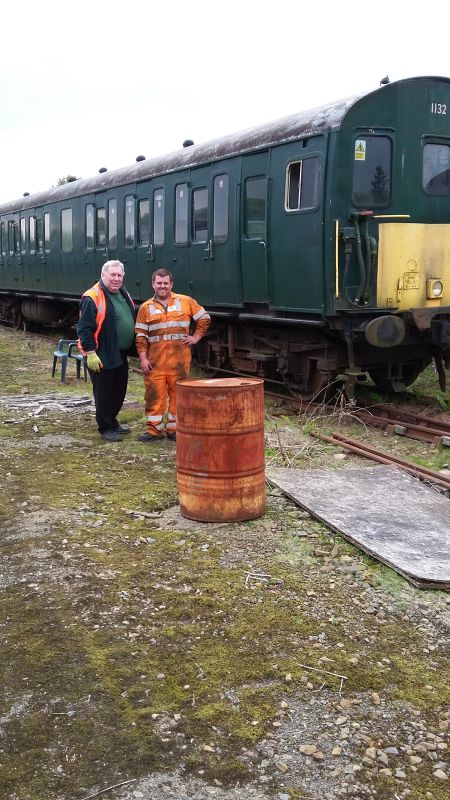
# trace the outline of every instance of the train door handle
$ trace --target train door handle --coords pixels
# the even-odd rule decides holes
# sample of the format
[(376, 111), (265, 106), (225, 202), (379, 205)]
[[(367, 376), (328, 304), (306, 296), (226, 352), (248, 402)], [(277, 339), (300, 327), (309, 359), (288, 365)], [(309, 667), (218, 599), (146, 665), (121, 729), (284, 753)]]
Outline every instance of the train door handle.
[[(212, 239), (209, 239), (207, 247), (204, 248), (204, 252), (208, 253), (210, 259), (212, 260), (213, 256), (213, 244)], [(203, 258), (203, 260), (208, 260), (207, 258)]]
[(264, 240), (260, 240), (259, 243), (260, 247), (261, 245), (265, 250), (266, 248), (266, 242)]

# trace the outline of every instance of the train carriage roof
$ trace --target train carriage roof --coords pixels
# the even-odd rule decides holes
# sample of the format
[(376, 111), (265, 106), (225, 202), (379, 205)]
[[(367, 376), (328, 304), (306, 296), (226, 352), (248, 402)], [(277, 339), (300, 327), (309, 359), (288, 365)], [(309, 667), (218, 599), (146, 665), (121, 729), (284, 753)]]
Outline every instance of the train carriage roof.
[(189, 146), (177, 151), (138, 162), (129, 166), (113, 170), (85, 179), (80, 179), (0, 205), (0, 215), (39, 207), (52, 202), (59, 202), (80, 196), (104, 191), (119, 186), (141, 182), (156, 176), (194, 167), (228, 158), (249, 152), (256, 152), (271, 146), (286, 143), (304, 137), (326, 132), (339, 127), (348, 110), (360, 99), (376, 92), (386, 91), (388, 88), (419, 80), (437, 80), (449, 82), (447, 78), (428, 78), (411, 78), (391, 83), (384, 87), (340, 100), (336, 102), (298, 113), (274, 121), (201, 144)]
[(238, 155), (242, 153), (257, 151), (271, 146), (295, 140), (302, 137), (324, 132), (338, 126), (349, 107), (354, 103), (357, 97), (351, 97), (329, 104), (288, 116), (274, 121), (201, 144), (189, 146), (177, 151), (164, 155), (138, 162), (130, 166), (113, 170), (85, 179), (80, 179), (0, 205), (0, 215), (31, 208), (38, 207), (51, 202), (58, 202), (86, 194), (102, 192), (114, 187), (143, 181), (158, 175), (186, 169)]

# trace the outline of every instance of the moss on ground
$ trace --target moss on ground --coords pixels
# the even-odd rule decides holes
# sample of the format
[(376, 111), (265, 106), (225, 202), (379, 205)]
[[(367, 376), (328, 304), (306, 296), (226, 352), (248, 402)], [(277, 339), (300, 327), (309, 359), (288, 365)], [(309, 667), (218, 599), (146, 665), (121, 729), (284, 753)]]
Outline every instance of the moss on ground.
[[(0, 796), (21, 800), (72, 800), (102, 786), (179, 765), (224, 784), (250, 778), (254, 769), (242, 760), (242, 748), (251, 748), (271, 732), (284, 697), (308, 698), (323, 684), (335, 693), (340, 683), (335, 677), (306, 671), (304, 665), (315, 665), (325, 652), (334, 673), (346, 675), (345, 693), (355, 697), (378, 691), (386, 702), (410, 704), (432, 722), (435, 712), (450, 700), (444, 655), (435, 653), (431, 670), (424, 632), (405, 623), (400, 610), (421, 594), (369, 558), (360, 559), (365, 571), (358, 585), (341, 572), (331, 549), (338, 542), (340, 554), (360, 558), (358, 551), (335, 536), (332, 541), (322, 524), (307, 520), (308, 539), (291, 537), (299, 521), (287, 503), (284, 512), (270, 496), (265, 520), (274, 522), (271, 549), (255, 549), (250, 563), (244, 553), (227, 562), (228, 536), (197, 525), (184, 530), (154, 524), (154, 518), (130, 512), (158, 513), (177, 503), (174, 448), (166, 442), (156, 451), (130, 437), (119, 445), (104, 445), (97, 437), (91, 415), (49, 414), (41, 419), (1, 425), (4, 494), (2, 551), (7, 579), (0, 585), (3, 644), (0, 659), (4, 675), (0, 728), (7, 732), (0, 755)], [(88, 392), (87, 386), (72, 379), (66, 387), (50, 381), (43, 365), (52, 366), (48, 345), (16, 337), (13, 332), (0, 332), (0, 357), (7, 366), (2, 395), (27, 391)], [(371, 614), (355, 625), (353, 600), (371, 585), (390, 598), (394, 611), (381, 625)], [(230, 528), (230, 540), (260, 535), (261, 520)], [(255, 568), (274, 576), (274, 581), (246, 584), (246, 573)], [(396, 783), (378, 776), (379, 800), (392, 797)], [(141, 410), (132, 408), (122, 414), (138, 432)], [(131, 382), (130, 397), (142, 402), (140, 376)], [(65, 444), (46, 444), (50, 436), (65, 437)], [(307, 796), (294, 786), (289, 791), (292, 798)], [(425, 796), (419, 786), (411, 797), (418, 800)], [(11, 415), (0, 407), (0, 422)]]

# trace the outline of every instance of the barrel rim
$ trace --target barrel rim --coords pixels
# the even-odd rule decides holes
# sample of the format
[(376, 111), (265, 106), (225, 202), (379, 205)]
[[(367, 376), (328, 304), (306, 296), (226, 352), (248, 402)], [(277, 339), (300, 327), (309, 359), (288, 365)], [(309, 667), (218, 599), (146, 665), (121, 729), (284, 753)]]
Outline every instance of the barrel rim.
[(264, 380), (260, 378), (247, 377), (249, 378), (229, 377), (231, 378), (195, 378), (179, 379), (176, 383), (177, 387), (184, 386), (194, 388), (204, 388), (222, 390), (226, 388), (244, 388), (247, 386), (255, 386), (264, 384)]

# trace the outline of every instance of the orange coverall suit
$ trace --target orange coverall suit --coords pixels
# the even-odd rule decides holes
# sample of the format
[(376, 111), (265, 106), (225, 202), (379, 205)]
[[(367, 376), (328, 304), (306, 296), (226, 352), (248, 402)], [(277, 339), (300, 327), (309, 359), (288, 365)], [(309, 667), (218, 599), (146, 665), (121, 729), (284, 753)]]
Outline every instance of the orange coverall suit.
[[(153, 370), (144, 376), (145, 392), (145, 408), (148, 434), (155, 436), (163, 436), (165, 426), (168, 434), (176, 431), (176, 381), (188, 377), (191, 360), (191, 346), (182, 343), (182, 339), (189, 334), (191, 319), (196, 323), (195, 334), (201, 338), (206, 332), (211, 322), (209, 314), (191, 297), (172, 292), (166, 307), (154, 297), (143, 303), (138, 310), (135, 329), (136, 337), (136, 347), (138, 354), (145, 352)], [(167, 424), (163, 421), (167, 412)]]

